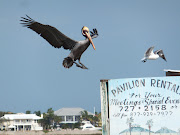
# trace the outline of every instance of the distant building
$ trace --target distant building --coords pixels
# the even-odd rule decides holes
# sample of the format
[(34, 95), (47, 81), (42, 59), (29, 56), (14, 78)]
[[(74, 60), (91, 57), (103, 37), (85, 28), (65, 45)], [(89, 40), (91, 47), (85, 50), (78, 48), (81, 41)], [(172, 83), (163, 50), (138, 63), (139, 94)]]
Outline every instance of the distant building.
[(165, 69), (164, 71), (166, 72), (166, 76), (180, 76), (180, 70), (175, 70)]
[[(82, 109), (83, 108), (62, 108), (54, 112), (55, 115), (60, 116), (60, 117), (62, 121), (59, 123), (66, 124), (71, 124), (79, 122), (81, 117), (81, 112), (86, 110)], [(87, 111), (88, 113), (88, 115), (95, 115), (92, 113)]]
[(20, 113), (16, 114), (6, 114), (2, 117), (0, 118), (2, 122), (1, 127), (1, 129), (10, 130), (18, 131), (33, 130), (43, 130), (43, 129), (38, 122), (38, 120), (43, 119), (43, 115), (42, 117), (40, 117), (35, 114), (29, 114)]

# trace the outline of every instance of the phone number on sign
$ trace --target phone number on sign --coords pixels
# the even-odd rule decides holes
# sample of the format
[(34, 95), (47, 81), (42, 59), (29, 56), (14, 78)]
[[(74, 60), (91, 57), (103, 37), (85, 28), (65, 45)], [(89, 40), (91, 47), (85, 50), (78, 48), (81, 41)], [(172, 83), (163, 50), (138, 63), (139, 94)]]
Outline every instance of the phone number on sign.
[(173, 112), (171, 111), (163, 111), (159, 112), (132, 112), (131, 111), (130, 116), (134, 117), (132, 116), (156, 116), (154, 115), (161, 116), (159, 115), (163, 116), (172, 115)]
[[(146, 116), (164, 116), (171, 115), (174, 113), (171, 111), (159, 111), (157, 112), (131, 112), (130, 115), (131, 117)], [(127, 114), (123, 113), (117, 113), (112, 115), (114, 116), (112, 117), (121, 117), (119, 118), (127, 117)]]
[(166, 110), (167, 109), (166, 105), (153, 105), (155, 106), (151, 105), (152, 106), (138, 106), (140, 107), (136, 106), (137, 107), (133, 106), (119, 106), (120, 110), (120, 112), (126, 111), (125, 112), (133, 111), (137, 110), (135, 111), (139, 110), (144, 111), (155, 111)]

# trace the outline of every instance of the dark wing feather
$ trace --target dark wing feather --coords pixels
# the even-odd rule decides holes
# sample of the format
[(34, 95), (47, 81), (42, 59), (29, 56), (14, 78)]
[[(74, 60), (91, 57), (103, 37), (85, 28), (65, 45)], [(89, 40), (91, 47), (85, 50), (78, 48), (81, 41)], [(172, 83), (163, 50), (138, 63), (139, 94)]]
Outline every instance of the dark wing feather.
[(164, 53), (163, 52), (161, 49), (156, 51), (155, 50), (154, 54), (158, 54), (160, 52)]
[(28, 18), (20, 17), (24, 20), (19, 20), (22, 21), (23, 26), (31, 29), (37, 33), (46, 40), (53, 46), (56, 48), (60, 48), (63, 47), (64, 49), (68, 49), (70, 50), (76, 45), (77, 41), (71, 39), (62, 33), (54, 27), (53, 27), (49, 25), (45, 25), (35, 21), (28, 16), (26, 17)]

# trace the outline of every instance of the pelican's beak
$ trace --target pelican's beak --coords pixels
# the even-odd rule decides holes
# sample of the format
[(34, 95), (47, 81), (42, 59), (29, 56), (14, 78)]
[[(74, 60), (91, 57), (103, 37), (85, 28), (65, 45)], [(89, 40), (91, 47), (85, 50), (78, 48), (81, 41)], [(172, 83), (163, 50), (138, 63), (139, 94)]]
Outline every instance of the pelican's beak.
[(89, 33), (90, 32), (87, 32), (85, 33), (88, 38), (94, 49), (95, 50), (96, 50), (95, 46)]

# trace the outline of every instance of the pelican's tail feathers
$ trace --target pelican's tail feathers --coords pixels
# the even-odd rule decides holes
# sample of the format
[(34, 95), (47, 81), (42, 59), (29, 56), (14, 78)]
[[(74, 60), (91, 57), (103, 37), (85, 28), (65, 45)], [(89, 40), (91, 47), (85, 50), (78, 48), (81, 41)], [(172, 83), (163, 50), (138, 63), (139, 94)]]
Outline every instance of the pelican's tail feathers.
[(69, 57), (65, 57), (67, 58), (64, 58), (63, 62), (63, 66), (66, 68), (70, 68), (73, 64), (73, 59)]

